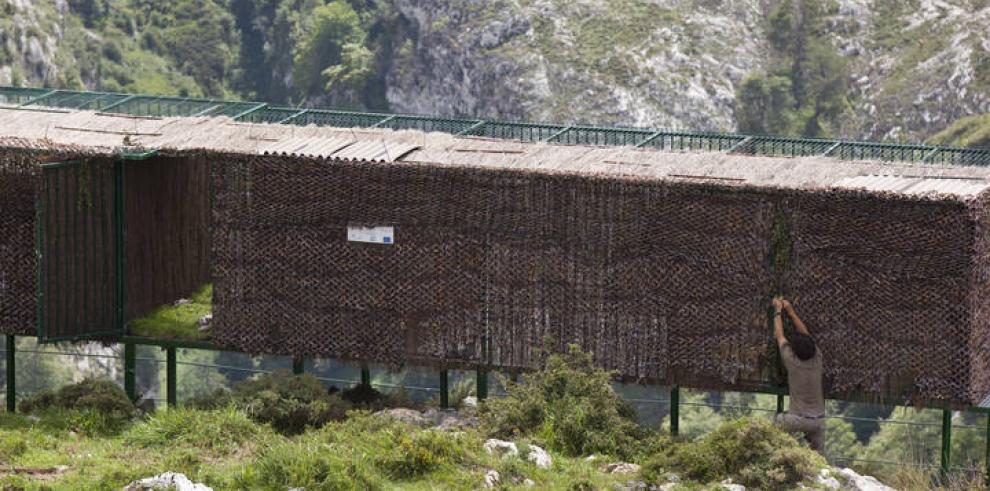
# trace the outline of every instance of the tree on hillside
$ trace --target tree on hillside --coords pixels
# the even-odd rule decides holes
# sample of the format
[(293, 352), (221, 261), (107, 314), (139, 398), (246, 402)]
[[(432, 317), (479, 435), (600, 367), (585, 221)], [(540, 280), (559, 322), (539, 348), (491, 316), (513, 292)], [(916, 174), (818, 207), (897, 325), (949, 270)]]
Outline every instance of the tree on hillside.
[(336, 0), (313, 10), (309, 18), (303, 20), (296, 34), (296, 47), (293, 59), (293, 77), (295, 90), (300, 97), (307, 98), (325, 90), (331, 93), (331, 98), (353, 104), (360, 100), (360, 90), (372, 71), (373, 54), (364, 46), (367, 35), (363, 29), (357, 12), (347, 2)]
[(170, 50), (182, 72), (193, 77), (207, 95), (219, 97), (223, 96), (226, 79), (234, 60), (230, 47), (234, 30), (234, 22), (232, 16), (222, 7), (213, 2), (207, 2), (195, 0), (186, 0), (176, 3), (174, 11), (175, 23), (164, 31)]
[(850, 108), (848, 97), (848, 70), (845, 62), (831, 45), (826, 19), (837, 7), (835, 0), (781, 0), (771, 11), (768, 21), (768, 38), (773, 54), (766, 72), (753, 74), (746, 78), (737, 91), (736, 119), (741, 132), (817, 137), (830, 136), (842, 117)]

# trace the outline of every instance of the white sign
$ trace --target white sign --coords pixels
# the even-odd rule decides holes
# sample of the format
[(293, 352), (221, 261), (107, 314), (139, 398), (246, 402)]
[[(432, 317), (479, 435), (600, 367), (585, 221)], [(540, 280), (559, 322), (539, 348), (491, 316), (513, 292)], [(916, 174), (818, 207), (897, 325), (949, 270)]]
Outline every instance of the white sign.
[(347, 230), (348, 234), (348, 241), (369, 243), (386, 244), (393, 244), (395, 240), (394, 228), (390, 226), (386, 227), (375, 227), (353, 226), (348, 226)]

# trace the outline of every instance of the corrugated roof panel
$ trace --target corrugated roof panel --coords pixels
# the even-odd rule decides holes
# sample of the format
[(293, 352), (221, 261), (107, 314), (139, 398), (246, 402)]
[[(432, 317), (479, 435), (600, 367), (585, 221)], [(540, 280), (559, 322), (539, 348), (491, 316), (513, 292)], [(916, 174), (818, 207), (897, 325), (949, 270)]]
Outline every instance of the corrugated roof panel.
[(419, 147), (419, 145), (381, 139), (361, 141), (342, 149), (331, 157), (340, 159), (351, 160), (379, 161), (392, 162), (399, 160), (406, 155)]
[(278, 142), (263, 147), (258, 150), (258, 153), (264, 155), (279, 155), (300, 156), (324, 158), (328, 157), (354, 143), (353, 139), (345, 138), (304, 137), (296, 137), (282, 140)]
[(852, 189), (864, 189), (870, 191), (885, 191), (911, 195), (944, 194), (959, 196), (974, 196), (990, 188), (990, 180), (974, 178), (937, 177), (897, 176), (884, 176), (870, 175), (843, 178), (835, 183), (833, 187)]

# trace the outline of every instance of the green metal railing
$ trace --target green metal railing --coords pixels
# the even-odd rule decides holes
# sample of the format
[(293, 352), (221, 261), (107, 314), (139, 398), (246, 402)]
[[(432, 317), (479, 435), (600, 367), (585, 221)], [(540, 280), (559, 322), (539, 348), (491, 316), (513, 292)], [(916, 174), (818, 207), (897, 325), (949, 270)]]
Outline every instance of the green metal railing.
[(881, 143), (844, 140), (808, 139), (722, 133), (673, 131), (643, 128), (603, 127), (547, 123), (500, 121), (479, 119), (289, 107), (253, 102), (95, 92), (0, 86), (0, 103), (28, 108), (55, 108), (65, 110), (86, 110), (151, 117), (205, 117), (226, 116), (242, 122), (350, 128), (383, 128), (431, 131), (460, 135), (545, 143), (602, 146), (625, 146), (673, 151), (708, 151), (761, 156), (796, 157), (814, 156), (844, 160), (875, 160), (889, 162), (975, 166), (990, 166), (990, 148), (969, 148), (941, 147), (918, 144)]

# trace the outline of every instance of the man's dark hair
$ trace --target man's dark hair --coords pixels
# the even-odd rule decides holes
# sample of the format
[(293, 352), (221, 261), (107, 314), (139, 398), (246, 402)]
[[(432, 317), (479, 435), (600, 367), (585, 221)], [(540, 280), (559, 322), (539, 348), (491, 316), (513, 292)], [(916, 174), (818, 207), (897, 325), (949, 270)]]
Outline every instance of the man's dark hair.
[(816, 345), (814, 339), (810, 336), (800, 333), (794, 332), (788, 341), (797, 358), (803, 361), (810, 359), (815, 355), (816, 349)]

